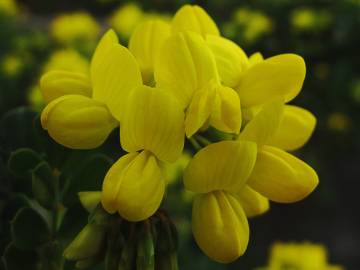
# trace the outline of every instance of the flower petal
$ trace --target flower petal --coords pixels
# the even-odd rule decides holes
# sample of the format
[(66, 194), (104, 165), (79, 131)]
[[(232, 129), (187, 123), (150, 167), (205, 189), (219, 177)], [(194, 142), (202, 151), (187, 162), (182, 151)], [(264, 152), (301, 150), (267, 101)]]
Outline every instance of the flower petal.
[(231, 195), (225, 192), (219, 191), (198, 195), (194, 201), (192, 215), (192, 227), (194, 236), (197, 243), (204, 253), (215, 261), (223, 263), (228, 263), (234, 261), (244, 253), (247, 247), (249, 239), (249, 228), (246, 216), (239, 202)]
[(215, 23), (212, 19), (206, 12), (206, 11), (199, 6), (195, 5), (185, 5), (177, 11), (172, 21), (173, 30), (176, 32), (192, 31), (202, 35), (204, 38), (207, 34), (216, 35), (220, 35), (219, 29)]
[(314, 115), (310, 112), (302, 108), (295, 106), (290, 105), (286, 105), (284, 108), (283, 118), (277, 131), (267, 144), (278, 147), (285, 150), (295, 150), (301, 147), (308, 141), (312, 134), (315, 128), (316, 123), (316, 119)]
[(240, 100), (237, 93), (231, 88), (222, 85), (217, 88), (215, 102), (213, 106), (213, 110), (211, 114), (210, 121), (210, 125), (221, 131), (229, 133), (233, 133), (237, 134), (239, 133), (242, 121), (241, 109), (240, 104)]
[(91, 83), (89, 77), (85, 74), (66, 71), (56, 70), (45, 73), (41, 78), (40, 83), (40, 88), (44, 101), (48, 103), (57, 98), (61, 96), (72, 94), (77, 95), (81, 95), (89, 97), (92, 95), (92, 90)]
[(252, 141), (256, 143), (260, 146), (266, 144), (272, 138), (279, 128), (282, 119), (284, 106), (283, 102), (280, 100), (275, 100), (271, 102), (263, 106), (263, 107), (245, 127), (243, 131), (239, 134), (238, 140), (247, 141)]
[(238, 45), (231, 41), (225, 38), (218, 36), (210, 35), (206, 35), (206, 41), (208, 45), (213, 53), (215, 57), (216, 62), (221, 81), (224, 85), (229, 87), (233, 87), (237, 86), (241, 77), (241, 73), (247, 68), (248, 64), (248, 59), (245, 53)]
[(303, 58), (294, 54), (282, 54), (264, 60), (250, 67), (242, 76), (236, 89), (239, 94), (242, 104), (245, 107), (259, 105), (279, 96), (284, 97), (286, 102), (290, 101), (297, 96), (301, 89), (305, 78), (306, 68)]
[(106, 139), (110, 133), (119, 123), (113, 118), (105, 105), (99, 102), (84, 96), (76, 95), (67, 95), (56, 99), (49, 103), (42, 112), (41, 117), (41, 123), (43, 127), (56, 142), (70, 148), (77, 149), (91, 149), (100, 146)]
[(234, 195), (240, 203), (245, 212), (247, 217), (252, 217), (260, 215), (268, 211), (269, 209), (269, 200), (265, 197), (248, 186), (246, 185), (241, 191)]
[(140, 86), (133, 91), (129, 98), (128, 105), (121, 127), (121, 145), (125, 151), (132, 152), (144, 149), (151, 151), (157, 158), (163, 161), (174, 162), (181, 155), (184, 144), (184, 114), (178, 101), (168, 93), (161, 89), (144, 86)]
[(195, 33), (188, 32), (175, 35), (166, 40), (162, 48), (162, 52), (155, 61), (155, 80), (158, 87), (168, 90), (177, 98), (184, 109), (189, 105), (194, 92), (203, 88), (212, 80), (218, 81), (218, 76), (214, 57), (203, 39)]
[(231, 192), (237, 192), (244, 186), (254, 166), (256, 158), (256, 144), (251, 142), (229, 141), (223, 141), (209, 145), (199, 151), (190, 162), (184, 173), (184, 183), (187, 190), (199, 193), (205, 193), (217, 190), (225, 190)]
[(101, 191), (84, 191), (78, 193), (79, 199), (83, 207), (90, 213), (95, 209), (100, 202), (101, 200)]
[(98, 69), (101, 69), (101, 64), (103, 60), (103, 59), (108, 52), (111, 47), (119, 43), (118, 37), (114, 31), (115, 30), (109, 29), (103, 36), (100, 40), (95, 51), (91, 60), (91, 64), (90, 71), (91, 77), (95, 76), (93, 75), (99, 72)]
[(106, 54), (105, 52), (101, 54), (102, 58), (93, 63), (98, 65), (91, 70), (97, 70), (91, 74), (93, 87), (93, 98), (106, 104), (112, 114), (117, 120), (121, 121), (125, 108), (125, 106), (129, 93), (136, 87), (142, 85), (142, 81), (140, 69), (135, 59), (127, 48), (118, 44), (115, 44), (109, 48), (106, 48)]
[(147, 20), (144, 22), (139, 24), (135, 30), (132, 34), (129, 43), (129, 49), (133, 55), (134, 55), (140, 66), (144, 83), (150, 83), (153, 78), (154, 62), (158, 54), (161, 50), (163, 43), (170, 35), (171, 30), (169, 24), (159, 19), (153, 20)]
[(249, 57), (248, 62), (248, 67), (250, 67), (258, 63), (263, 61), (264, 59), (261, 53), (259, 52), (257, 52), (253, 54)]
[(215, 103), (216, 95), (216, 89), (217, 85), (214, 81), (210, 81), (205, 87), (200, 90), (196, 91), (195, 92), (188, 108), (186, 111), (185, 128), (186, 136), (190, 137), (198, 131), (206, 122), (209, 118), (213, 109)]
[(266, 197), (273, 201), (284, 203), (289, 203), (302, 200), (312, 192), (318, 184), (318, 177), (315, 171), (311, 167), (301, 160), (290, 154), (280, 149), (269, 146), (264, 146), (259, 150), (256, 163), (252, 173), (248, 181), (248, 185)]
[(160, 205), (165, 191), (165, 180), (155, 157), (149, 151), (144, 151), (140, 153), (130, 153), (120, 158), (110, 169), (104, 179), (102, 197), (102, 203), (105, 209), (110, 213), (118, 212), (123, 218), (134, 222), (144, 220), (154, 214)]

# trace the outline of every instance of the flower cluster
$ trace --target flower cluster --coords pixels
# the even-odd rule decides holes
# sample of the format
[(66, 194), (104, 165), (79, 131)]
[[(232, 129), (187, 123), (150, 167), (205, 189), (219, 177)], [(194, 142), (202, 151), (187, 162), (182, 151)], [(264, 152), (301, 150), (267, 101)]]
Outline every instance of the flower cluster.
[(306, 270), (310, 269), (327, 270), (344, 270), (340, 265), (335, 265), (329, 264), (328, 259), (328, 254), (326, 248), (320, 244), (316, 244), (304, 242), (305, 243), (276, 243), (272, 245), (269, 258), (268, 267), (263, 269), (271, 270), (292, 269)]
[[(312, 192), (318, 183), (316, 172), (308, 165), (288, 152), (304, 145), (314, 130), (316, 118), (305, 109), (286, 104), (297, 96), (302, 87), (306, 71), (304, 60), (296, 54), (283, 54), (265, 59), (259, 52), (248, 57), (238, 45), (221, 36), (217, 26), (205, 11), (197, 6), (184, 5), (175, 15), (170, 23), (159, 20), (146, 20), (137, 27), (131, 36), (128, 48), (119, 44), (116, 34), (110, 29), (101, 39), (92, 58), (89, 72), (85, 74), (59, 70), (47, 72), (41, 79), (41, 89), (44, 99), (48, 103), (41, 115), (42, 126), (56, 142), (73, 149), (89, 149), (99, 147), (114, 129), (120, 127), (120, 145), (127, 153), (114, 163), (104, 179), (101, 200), (104, 209), (110, 213), (118, 213), (127, 220), (136, 222), (147, 219), (157, 211), (164, 196), (166, 183), (163, 164), (175, 162), (183, 153), (185, 138), (194, 145), (196, 152), (184, 172), (184, 184), (186, 189), (195, 193), (192, 218), (194, 236), (201, 249), (214, 260), (226, 263), (235, 260), (245, 252), (249, 238), (249, 227), (247, 218), (264, 213), (269, 207), (269, 200), (284, 203), (299, 201)], [(209, 133), (216, 135), (207, 137)]]

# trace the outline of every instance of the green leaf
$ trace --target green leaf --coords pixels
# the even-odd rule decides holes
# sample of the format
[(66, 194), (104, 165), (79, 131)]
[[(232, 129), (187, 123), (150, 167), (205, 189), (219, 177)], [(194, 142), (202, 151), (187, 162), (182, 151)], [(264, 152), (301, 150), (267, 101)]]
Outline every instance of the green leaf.
[(56, 202), (55, 189), (57, 179), (55, 177), (52, 170), (47, 162), (42, 162), (32, 171), (32, 188), (33, 194), (35, 198), (40, 204), (46, 208), (51, 209)]
[(33, 209), (28, 207), (24, 207), (17, 212), (14, 218), (11, 223), (11, 230), (12, 234), (13, 242), (15, 246), (21, 249), (31, 249), (36, 248), (49, 241), (51, 236), (50, 232), (50, 228), (43, 216)]
[(22, 250), (15, 246), (14, 244), (10, 243), (8, 247), (5, 250), (3, 257), (5, 265), (5, 269), (10, 270), (17, 270), (21, 269), (32, 270), (37, 270), (37, 267), (39, 262), (39, 258), (37, 253), (33, 250)]
[(33, 170), (42, 160), (41, 156), (37, 153), (31, 149), (27, 148), (21, 148), (11, 153), (8, 162), (8, 167), (11, 172), (18, 176), (25, 176), (29, 174), (31, 170)]

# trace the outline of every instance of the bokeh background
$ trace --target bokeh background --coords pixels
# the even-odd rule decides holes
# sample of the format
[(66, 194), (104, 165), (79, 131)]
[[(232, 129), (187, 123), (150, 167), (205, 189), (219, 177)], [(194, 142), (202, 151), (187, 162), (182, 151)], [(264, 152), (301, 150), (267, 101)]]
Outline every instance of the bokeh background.
[[(259, 51), (266, 57), (287, 52), (297, 53), (304, 57), (307, 67), (307, 74), (303, 90), (294, 103), (314, 112), (318, 120), (317, 128), (310, 142), (296, 154), (313, 166), (320, 176), (320, 185), (312, 195), (302, 202), (289, 205), (272, 204), (269, 212), (263, 216), (251, 220), (251, 239), (247, 253), (235, 263), (228, 265), (213, 263), (197, 248), (190, 233), (190, 204), (186, 194), (181, 193), (181, 182), (175, 183), (170, 188), (165, 206), (177, 222), (180, 233), (180, 243), (179, 260), (181, 269), (252, 269), (266, 265), (270, 247), (274, 241), (307, 241), (324, 244), (328, 249), (330, 262), (342, 265), (351, 270), (360, 269), (360, 211), (359, 207), (360, 177), (360, 129), (358, 124), (360, 117), (360, 0), (221, 0), (198, 1), (162, 0), (125, 1), (115, 0), (65, 0), (59, 1), (37, 0), (0, 0), (0, 117), (15, 107), (27, 106), (39, 111), (43, 105), (38, 88), (39, 74), (52, 69), (61, 68), (76, 71), (87, 71), (89, 60), (98, 38), (105, 29), (112, 27), (117, 31), (123, 44), (127, 44), (130, 33), (139, 22), (151, 16), (160, 16), (167, 20), (184, 3), (195, 3), (201, 5), (217, 22), (223, 35), (235, 41), (249, 54)], [(8, 152), (1, 148), (1, 204), (0, 251), (2, 255), (9, 237), (7, 223), (12, 217), (6, 199), (9, 193), (16, 192), (16, 185), (11, 184), (11, 177), (4, 169)]]

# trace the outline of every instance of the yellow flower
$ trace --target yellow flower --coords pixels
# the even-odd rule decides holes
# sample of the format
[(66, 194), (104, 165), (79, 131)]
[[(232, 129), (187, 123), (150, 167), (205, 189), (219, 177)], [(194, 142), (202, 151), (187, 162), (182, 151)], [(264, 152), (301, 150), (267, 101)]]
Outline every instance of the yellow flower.
[(23, 68), (24, 64), (22, 60), (19, 56), (13, 55), (6, 55), (2, 61), (1, 66), (4, 73), (9, 76), (14, 76), (18, 75), (22, 68)]
[(243, 254), (246, 250), (249, 238), (249, 230), (246, 213), (252, 216), (260, 214), (264, 212), (268, 209), (268, 204), (261, 195), (251, 190), (246, 184), (248, 178), (255, 164), (257, 148), (255, 143), (250, 142), (230, 141), (222, 141), (208, 146), (199, 151), (190, 162), (184, 173), (184, 182), (186, 189), (198, 193), (195, 199), (193, 206), (192, 223), (194, 236), (196, 241), (205, 254), (218, 262), (227, 263), (233, 261)]
[(119, 159), (110, 169), (103, 182), (102, 203), (105, 209), (110, 213), (118, 212), (121, 216), (130, 221), (138, 221), (146, 219), (155, 213), (161, 202), (164, 194), (166, 182), (163, 170), (159, 163), (160, 161), (167, 162), (174, 162), (179, 158), (182, 152), (184, 144), (184, 131), (183, 124), (184, 114), (178, 101), (162, 89), (145, 86), (140, 86), (133, 91), (128, 100), (128, 104), (122, 121), (120, 138), (122, 148), (129, 153)]
[(333, 112), (328, 116), (327, 123), (328, 128), (333, 131), (338, 132), (344, 132), (348, 131), (351, 126), (351, 120), (346, 114), (339, 112)]
[(274, 243), (271, 248), (269, 261), (267, 269), (270, 270), (281, 270), (285, 268), (303, 270), (339, 270), (343, 269), (342, 267), (328, 264), (328, 256), (326, 248), (323, 246), (318, 244), (304, 243)]
[(234, 90), (221, 84), (218, 73), (214, 56), (203, 38), (198, 34), (194, 32), (181, 32), (173, 35), (165, 41), (162, 48), (162, 52), (155, 63), (155, 80), (157, 84), (165, 89), (169, 89), (178, 100), (186, 111), (185, 128), (186, 134), (189, 138), (208, 122), (216, 128), (223, 131), (233, 133), (238, 133), (240, 129), (241, 121), (240, 101), (238, 96)]
[(143, 18), (144, 14), (140, 7), (137, 5), (133, 3), (129, 3), (129, 4), (124, 5), (117, 9), (112, 15), (109, 20), (109, 25), (122, 37), (126, 39), (130, 37), (131, 33), (133, 32), (137, 25)]
[(325, 10), (316, 10), (309, 8), (304, 7), (306, 8), (300, 8), (293, 11), (291, 15), (291, 23), (294, 29), (298, 31), (312, 31), (321, 30), (325, 28), (330, 24), (331, 20), (331, 15)]
[(181, 32), (192, 31), (202, 35), (204, 37), (209, 34), (210, 35), (218, 35), (220, 34), (219, 30), (217, 26), (210, 16), (200, 7), (196, 5), (185, 5), (178, 10), (174, 16), (172, 21), (173, 31), (176, 32)]
[(100, 29), (99, 25), (93, 17), (89, 14), (85, 12), (79, 12), (77, 13), (63, 14), (56, 17), (51, 23), (50, 28), (50, 32), (53, 37), (59, 42), (63, 44), (70, 44), (74, 42), (85, 42), (94, 41), (97, 37), (99, 33)]
[(157, 19), (155, 20), (147, 20), (144, 22), (139, 24), (131, 35), (129, 43), (129, 49), (134, 56), (137, 60), (141, 69), (143, 79), (144, 83), (150, 84), (154, 80), (153, 76), (154, 70), (154, 64), (155, 60), (161, 52), (162, 46), (164, 42), (170, 35), (171, 30), (170, 25), (166, 22), (162, 20)]
[(271, 19), (260, 11), (251, 10), (246, 8), (241, 8), (236, 10), (234, 14), (234, 21), (243, 28), (243, 36), (245, 42), (252, 43), (256, 41), (261, 37), (271, 32), (273, 28), (273, 23)]
[(305, 79), (306, 69), (304, 61), (302, 57), (294, 54), (282, 54), (268, 58), (264, 60), (259, 53), (253, 55), (248, 58), (241, 48), (234, 43), (224, 38), (220, 37), (208, 36), (207, 42), (215, 57), (221, 81), (224, 85), (235, 89), (239, 95), (242, 107), (249, 107), (261, 105), (277, 97), (281, 96), (287, 102), (295, 98), (301, 90), (304, 79)]
[(74, 49), (62, 49), (56, 51), (52, 53), (43, 68), (44, 72), (55, 70), (61, 70), (81, 73), (88, 74), (90, 65), (88, 60)]
[(237, 139), (243, 141), (252, 141), (257, 143), (258, 147), (258, 151), (257, 160), (251, 175), (248, 181), (248, 185), (256, 191), (273, 201), (277, 202), (286, 203), (295, 202), (301, 200), (310, 194), (314, 190), (318, 183), (318, 177), (315, 171), (308, 165), (299, 159), (283, 150), (292, 150), (300, 147), (305, 144), (311, 135), (315, 127), (316, 121), (315, 117), (309, 112), (300, 108), (283, 104), (280, 100), (276, 100), (265, 105), (245, 127)]
[(3, 12), (7, 14), (12, 16), (17, 14), (18, 12), (18, 8), (15, 0), (0, 0), (0, 12)]
[(100, 42), (93, 56), (90, 68), (90, 75), (58, 70), (47, 73), (42, 77), (40, 85), (43, 96), (46, 102), (50, 102), (43, 111), (41, 117), (42, 126), (47, 130), (52, 138), (59, 143), (65, 146), (76, 149), (89, 149), (94, 148), (102, 144), (109, 134), (118, 124), (124, 111), (126, 98), (133, 89), (142, 84), (140, 71), (134, 58), (126, 48), (118, 44), (117, 36), (114, 32), (110, 30), (104, 36)]

